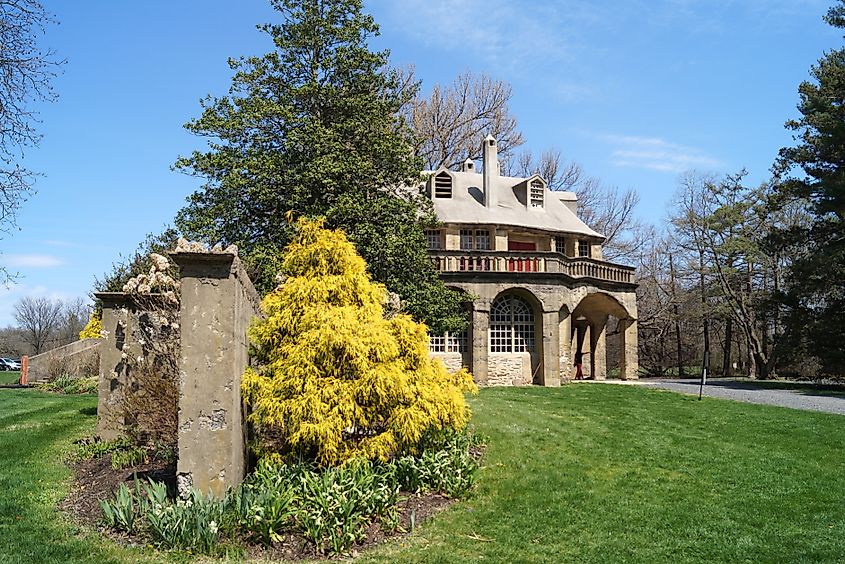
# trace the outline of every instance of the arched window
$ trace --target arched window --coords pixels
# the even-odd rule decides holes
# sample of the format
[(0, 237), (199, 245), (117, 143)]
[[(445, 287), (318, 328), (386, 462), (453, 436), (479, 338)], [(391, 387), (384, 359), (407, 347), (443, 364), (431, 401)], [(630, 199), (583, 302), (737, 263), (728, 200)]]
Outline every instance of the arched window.
[(533, 352), (535, 347), (535, 327), (533, 311), (528, 303), (521, 298), (513, 295), (499, 296), (492, 304), (490, 312), (490, 351), (507, 353), (514, 352)]

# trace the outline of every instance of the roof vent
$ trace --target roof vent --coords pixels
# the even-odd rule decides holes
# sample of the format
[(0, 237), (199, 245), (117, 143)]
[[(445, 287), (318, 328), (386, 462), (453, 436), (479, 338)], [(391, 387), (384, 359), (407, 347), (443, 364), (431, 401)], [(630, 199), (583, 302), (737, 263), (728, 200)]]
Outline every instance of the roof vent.
[(449, 173), (443, 172), (434, 177), (434, 198), (452, 198), (452, 179)]
[(467, 158), (463, 163), (461, 168), (462, 172), (475, 172), (475, 168), (473, 159)]

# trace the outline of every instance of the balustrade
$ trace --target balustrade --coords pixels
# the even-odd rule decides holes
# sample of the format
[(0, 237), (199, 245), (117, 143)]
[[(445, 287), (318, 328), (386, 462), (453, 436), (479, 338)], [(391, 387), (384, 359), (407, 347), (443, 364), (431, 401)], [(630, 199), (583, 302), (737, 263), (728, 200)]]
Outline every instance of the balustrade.
[(435, 251), (430, 254), (439, 272), (534, 272), (561, 273), (576, 278), (586, 278), (632, 284), (634, 269), (629, 267), (586, 258), (571, 258), (555, 253), (508, 252), (487, 251)]

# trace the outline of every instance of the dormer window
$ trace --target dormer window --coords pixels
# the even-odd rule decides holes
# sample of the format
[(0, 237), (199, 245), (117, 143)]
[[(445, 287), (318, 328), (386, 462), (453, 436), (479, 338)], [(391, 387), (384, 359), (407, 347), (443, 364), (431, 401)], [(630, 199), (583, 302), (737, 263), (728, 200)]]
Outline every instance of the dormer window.
[(530, 204), (532, 208), (542, 208), (543, 204), (545, 188), (543, 182), (539, 180), (535, 180), (530, 183)]
[(452, 198), (452, 178), (448, 173), (443, 172), (434, 177), (434, 198)]

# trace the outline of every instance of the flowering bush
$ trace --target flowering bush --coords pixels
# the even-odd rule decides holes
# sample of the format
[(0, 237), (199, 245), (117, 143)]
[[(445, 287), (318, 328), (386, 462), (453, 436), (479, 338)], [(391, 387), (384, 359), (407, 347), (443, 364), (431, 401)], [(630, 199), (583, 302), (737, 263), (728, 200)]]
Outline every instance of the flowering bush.
[(477, 390), (467, 370), (451, 374), (440, 361), (429, 358), (426, 327), (401, 313), (386, 320), (384, 306), (388, 296), (384, 286), (371, 281), (364, 262), (342, 232), (324, 230), (320, 222), (301, 220), (298, 224), (298, 236), (288, 248), (282, 262), (286, 280), (261, 302), (266, 318), (254, 324), (250, 331), (253, 357), (262, 362), (261, 368), (247, 370), (241, 383), (245, 400), (252, 404), (250, 418), (257, 432), (257, 453), (290, 460), (313, 460), (324, 466), (337, 465), (356, 457), (386, 460), (401, 452), (415, 453), (425, 434), (438, 429), (462, 430), (470, 415), (463, 393)]
[[(125, 309), (121, 312), (120, 320), (133, 315), (131, 338), (125, 339), (122, 354), (122, 362), (127, 368), (127, 391), (123, 396), (123, 409), (125, 421), (134, 423), (133, 435), (138, 444), (162, 443), (167, 446), (175, 446), (177, 438), (178, 408), (178, 364), (180, 341), (179, 327), (180, 317), (180, 284), (173, 265), (168, 258), (160, 254), (151, 253), (149, 271), (129, 279), (123, 287), (123, 291), (130, 296), (133, 304), (132, 311)], [(126, 325), (121, 321), (120, 326), (126, 331)]]

